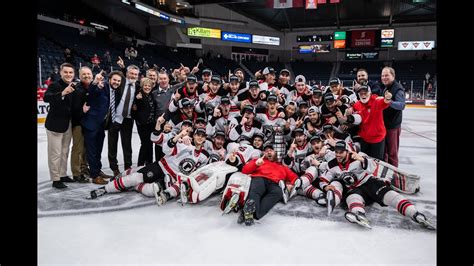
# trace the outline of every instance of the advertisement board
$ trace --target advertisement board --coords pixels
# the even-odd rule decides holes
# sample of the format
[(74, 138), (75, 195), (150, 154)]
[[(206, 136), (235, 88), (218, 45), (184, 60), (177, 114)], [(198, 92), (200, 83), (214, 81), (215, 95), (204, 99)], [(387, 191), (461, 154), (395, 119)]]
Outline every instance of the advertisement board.
[(351, 46), (352, 48), (371, 47), (375, 46), (375, 31), (373, 30), (358, 30), (354, 31), (351, 31)]
[(251, 43), (252, 41), (252, 35), (250, 34), (239, 33), (231, 32), (222, 32), (221, 36), (221, 40), (226, 41), (234, 42)]
[(435, 41), (400, 41), (402, 42), (398, 42), (398, 50), (431, 50), (433, 49), (435, 45)]
[(258, 44), (274, 45), (279, 46), (280, 44), (280, 38), (278, 37), (267, 36), (253, 35), (252, 38), (252, 42)]
[(334, 49), (341, 49), (346, 48), (346, 41), (344, 40), (335, 40), (334, 43)]
[(192, 28), (188, 28), (188, 36), (200, 37), (213, 38), (221, 38), (221, 31), (220, 29), (204, 28), (199, 27), (196, 27)]

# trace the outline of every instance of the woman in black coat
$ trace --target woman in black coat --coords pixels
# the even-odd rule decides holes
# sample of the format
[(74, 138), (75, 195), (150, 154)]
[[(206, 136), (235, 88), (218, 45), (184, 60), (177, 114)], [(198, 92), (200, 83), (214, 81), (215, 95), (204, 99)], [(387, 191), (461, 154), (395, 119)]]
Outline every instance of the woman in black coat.
[(156, 124), (156, 116), (155, 118), (156, 107), (155, 103), (151, 94), (151, 91), (154, 86), (154, 82), (150, 79), (146, 78), (142, 78), (140, 86), (141, 87), (140, 92), (136, 96), (132, 108), (132, 117), (136, 122), (137, 127), (141, 143), (138, 160), (138, 166), (146, 165), (153, 162), (153, 144), (150, 139), (150, 136), (154, 129)]

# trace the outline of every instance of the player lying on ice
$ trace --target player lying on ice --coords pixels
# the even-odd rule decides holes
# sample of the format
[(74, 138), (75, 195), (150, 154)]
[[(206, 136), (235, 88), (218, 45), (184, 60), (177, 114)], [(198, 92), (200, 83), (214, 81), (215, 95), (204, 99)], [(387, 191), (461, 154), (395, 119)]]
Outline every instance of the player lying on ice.
[(412, 220), (428, 229), (435, 230), (434, 226), (430, 224), (425, 215), (419, 212), (415, 206), (411, 202), (391, 188), (390, 183), (383, 179), (374, 176), (373, 174), (376, 169), (377, 165), (374, 160), (363, 153), (352, 151), (347, 143), (343, 141), (338, 141), (335, 146), (335, 158), (328, 162), (328, 169), (319, 179), (319, 186), (326, 192), (327, 200), (328, 216), (332, 213), (333, 209), (340, 204), (341, 200), (345, 200), (349, 209), (345, 214), (345, 218), (350, 222), (371, 228), (368, 220), (365, 214), (365, 206), (376, 202), (382, 206), (392, 206), (401, 214), (412, 218)]
[[(91, 191), (90, 198), (94, 199), (107, 193), (114, 193), (126, 191), (132, 188), (146, 196), (152, 197), (155, 196), (159, 205), (163, 204), (170, 199), (178, 196), (180, 192), (180, 187), (183, 181), (180, 175), (191, 173), (201, 166), (207, 164), (209, 158), (208, 153), (202, 146), (206, 139), (206, 131), (201, 128), (195, 130), (192, 138), (193, 144), (179, 141), (188, 137), (193, 127), (188, 126), (182, 126), (180, 133), (163, 143), (163, 151), (165, 155), (161, 160), (145, 166), (129, 170), (117, 176), (106, 185), (95, 190)], [(162, 133), (154, 132), (156, 138)]]

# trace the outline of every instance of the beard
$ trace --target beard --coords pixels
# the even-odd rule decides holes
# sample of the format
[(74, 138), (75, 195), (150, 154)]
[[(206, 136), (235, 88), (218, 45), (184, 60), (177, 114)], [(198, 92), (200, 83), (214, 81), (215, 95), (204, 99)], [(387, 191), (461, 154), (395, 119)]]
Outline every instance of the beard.
[(369, 97), (365, 98), (367, 99), (362, 99), (361, 97), (360, 101), (365, 104), (369, 101)]

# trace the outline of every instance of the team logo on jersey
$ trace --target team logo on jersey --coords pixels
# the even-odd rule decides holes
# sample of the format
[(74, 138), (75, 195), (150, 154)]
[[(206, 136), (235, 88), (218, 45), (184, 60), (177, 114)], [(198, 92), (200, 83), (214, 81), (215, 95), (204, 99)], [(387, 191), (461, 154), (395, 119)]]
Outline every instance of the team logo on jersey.
[(184, 174), (188, 175), (192, 172), (196, 165), (196, 164), (193, 160), (189, 158), (184, 158), (179, 164), (179, 168), (180, 172), (184, 173)]
[(154, 176), (152, 175), (154, 175), (152, 171), (148, 171), (146, 174), (147, 177), (150, 178)]
[(217, 154), (211, 154), (209, 159), (209, 163), (211, 163), (216, 162), (221, 160), (221, 157)]

